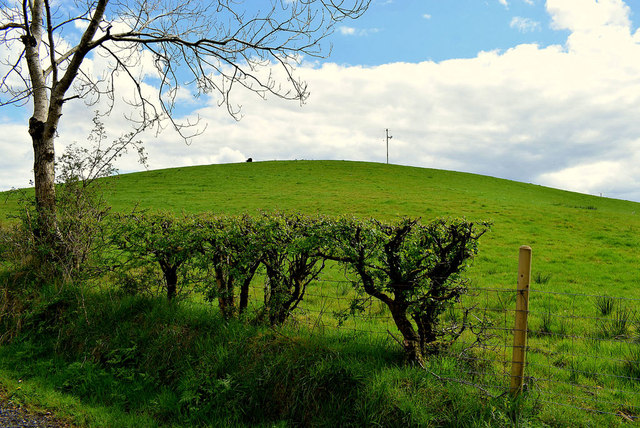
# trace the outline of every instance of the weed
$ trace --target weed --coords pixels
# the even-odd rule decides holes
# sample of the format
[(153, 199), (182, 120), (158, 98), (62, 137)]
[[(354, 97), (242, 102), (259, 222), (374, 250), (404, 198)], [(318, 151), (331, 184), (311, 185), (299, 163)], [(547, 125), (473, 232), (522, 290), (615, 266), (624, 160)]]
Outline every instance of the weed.
[(613, 310), (615, 306), (615, 301), (613, 298), (606, 296), (597, 296), (595, 299), (595, 305), (598, 310), (600, 315), (604, 316), (608, 316)]
[(605, 320), (599, 320), (598, 327), (600, 336), (604, 338), (624, 338), (628, 336), (630, 325), (634, 318), (635, 312), (625, 307), (619, 307), (614, 311), (611, 319)]
[(640, 346), (633, 344), (630, 348), (627, 354), (624, 359), (622, 370), (622, 375), (632, 378), (636, 381), (640, 382)]
[(549, 273), (545, 274), (538, 272), (534, 275), (534, 281), (536, 284), (540, 284), (542, 285), (547, 284), (550, 280), (552, 276), (553, 275)]
[(553, 318), (552, 314), (550, 310), (546, 311), (548, 312), (543, 313), (542, 318), (542, 324), (540, 328), (540, 333), (546, 334), (550, 334), (552, 331), (552, 324)]

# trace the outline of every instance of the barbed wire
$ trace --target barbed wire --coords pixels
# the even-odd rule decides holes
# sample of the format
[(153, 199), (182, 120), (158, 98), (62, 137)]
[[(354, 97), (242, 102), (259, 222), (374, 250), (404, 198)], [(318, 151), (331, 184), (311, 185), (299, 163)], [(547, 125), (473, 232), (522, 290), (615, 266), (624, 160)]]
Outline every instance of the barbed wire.
[(575, 293), (552, 291), (535, 289), (530, 287), (529, 292), (532, 293), (544, 294), (561, 295), (573, 297), (578, 297), (601, 298), (609, 298), (617, 300), (626, 300), (640, 302), (640, 298), (626, 297), (622, 297), (603, 295), (597, 295), (582, 293)]
[[(558, 384), (572, 387), (573, 389), (582, 390), (586, 392), (590, 391), (594, 391), (598, 392), (599, 390), (593, 386), (577, 384), (569, 381), (558, 380), (550, 378), (529, 377), (529, 379), (533, 380), (535, 384), (542, 382)], [(606, 391), (604, 389), (600, 390), (600, 396), (605, 392), (622, 393), (638, 395), (640, 392), (623, 389), (615, 388), (607, 388)], [(640, 405), (626, 404), (629, 406), (640, 409)]]
[[(531, 288), (530, 300), (537, 295), (564, 296), (570, 298), (570, 304), (561, 311), (540, 308), (530, 304), (528, 314), (531, 321), (543, 322), (543, 328), (526, 328), (529, 338), (525, 351), (532, 356), (527, 359), (526, 390), (547, 398), (538, 401), (555, 406), (565, 406), (583, 411), (622, 417), (634, 421), (639, 418), (632, 413), (640, 413), (640, 378), (620, 372), (627, 365), (640, 365), (640, 321), (634, 310), (626, 309), (628, 317), (625, 335), (606, 337), (605, 328), (615, 321), (615, 317), (595, 316), (584, 313), (584, 306), (577, 310), (578, 301), (607, 298), (615, 301), (640, 302), (638, 298), (621, 297), (551, 291)], [(513, 327), (515, 308), (515, 289), (490, 287), (469, 287), (468, 293), (446, 311), (444, 315), (453, 318), (467, 311), (491, 320), (492, 324), (485, 325), (483, 330), (487, 335), (484, 343), (460, 338), (456, 344), (464, 351), (458, 352), (453, 347), (443, 354), (456, 359), (469, 367), (457, 366), (455, 376), (430, 373), (443, 382), (454, 382), (472, 387), (489, 396), (509, 393), (510, 360), (509, 350), (519, 347), (511, 343), (514, 332), (521, 331)], [(315, 331), (335, 329), (360, 337), (367, 336), (399, 343), (397, 328), (387, 307), (369, 296), (359, 294), (352, 288), (354, 281), (346, 279), (318, 279), (307, 287), (305, 298), (314, 302), (301, 302), (294, 317), (295, 322)], [(622, 352), (619, 347), (637, 347), (638, 351), (625, 358), (611, 353)], [(354, 311), (350, 304), (357, 299), (366, 306), (361, 311)], [(570, 389), (573, 393), (553, 393), (553, 385)], [(582, 384), (575, 382), (575, 375), (590, 379), (593, 384)], [(550, 326), (560, 323), (559, 331), (550, 331)], [(585, 369), (587, 362), (592, 362), (597, 369)], [(615, 408), (625, 408), (629, 413), (615, 412)], [(597, 410), (587, 406), (587, 402), (601, 407)], [(622, 397), (616, 402), (611, 396)], [(564, 359), (560, 363), (553, 359)]]
[[(616, 413), (583, 407), (573, 405), (556, 401), (540, 400), (540, 402), (545, 403), (551, 405), (572, 408), (578, 410), (607, 415), (610, 415), (620, 417), (622, 416), (633, 421), (637, 420), (639, 416), (632, 415), (628, 415), (624, 414), (624, 416), (619, 413)], [(542, 391), (537, 391), (542, 395), (552, 395), (543, 391)]]

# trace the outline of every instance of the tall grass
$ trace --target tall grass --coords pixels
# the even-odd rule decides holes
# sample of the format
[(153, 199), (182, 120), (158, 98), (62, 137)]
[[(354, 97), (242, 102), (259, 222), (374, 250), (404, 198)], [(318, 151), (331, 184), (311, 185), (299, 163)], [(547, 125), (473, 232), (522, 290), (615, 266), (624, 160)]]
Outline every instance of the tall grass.
[(614, 309), (615, 305), (615, 299), (607, 296), (596, 296), (594, 301), (600, 315), (605, 316), (611, 314)]
[[(514, 417), (508, 399), (485, 397), (472, 387), (458, 383), (443, 383), (434, 373), (456, 378), (464, 377), (455, 360), (445, 357), (431, 360), (426, 371), (404, 366), (402, 350), (386, 341), (354, 335), (334, 330), (325, 335), (310, 334), (308, 330), (295, 327), (274, 330), (236, 320), (226, 321), (211, 307), (186, 301), (169, 303), (165, 299), (68, 290), (61, 293), (55, 303), (42, 302), (34, 311), (28, 334), (0, 348), (0, 375), (14, 379), (24, 379), (30, 391), (52, 391), (44, 400), (51, 405), (63, 392), (74, 404), (65, 416), (78, 423), (100, 426), (154, 425), (165, 426), (415, 426), (446, 425), (457, 426), (510, 425), (515, 418), (526, 421), (536, 412), (530, 407), (523, 407)], [(24, 395), (13, 385), (12, 396), (18, 399)], [(52, 305), (64, 311), (51, 311)]]

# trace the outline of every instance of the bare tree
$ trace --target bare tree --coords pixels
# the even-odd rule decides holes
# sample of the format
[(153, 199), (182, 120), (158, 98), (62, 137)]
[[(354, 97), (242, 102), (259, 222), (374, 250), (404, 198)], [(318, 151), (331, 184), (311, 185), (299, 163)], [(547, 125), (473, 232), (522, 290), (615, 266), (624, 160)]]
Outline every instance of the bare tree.
[[(105, 96), (109, 102), (106, 114), (114, 105), (117, 77), (124, 76), (133, 84), (134, 92), (127, 100), (134, 108), (129, 118), (137, 131), (155, 126), (157, 130), (169, 123), (187, 140), (194, 124), (175, 121), (172, 115), (180, 88), (186, 88), (196, 95), (217, 93), (220, 105), (225, 105), (231, 115), (237, 117), (240, 109), (230, 101), (229, 96), (234, 87), (239, 85), (262, 96), (272, 94), (281, 98), (304, 101), (308, 94), (306, 84), (294, 76), (295, 67), (303, 57), (325, 56), (321, 43), (338, 21), (362, 16), (372, 0), (80, 0), (57, 2), (49, 0), (0, 0), (0, 44), (4, 47), (1, 59), (0, 105), (18, 104), (34, 107), (28, 130), (33, 143), (36, 203), (48, 229), (55, 227), (55, 198), (54, 141), (64, 105), (74, 99), (81, 99), (92, 105)], [(86, 66), (88, 58), (109, 62), (108, 71), (97, 74)], [(156, 89), (152, 95), (144, 83), (151, 83)]]

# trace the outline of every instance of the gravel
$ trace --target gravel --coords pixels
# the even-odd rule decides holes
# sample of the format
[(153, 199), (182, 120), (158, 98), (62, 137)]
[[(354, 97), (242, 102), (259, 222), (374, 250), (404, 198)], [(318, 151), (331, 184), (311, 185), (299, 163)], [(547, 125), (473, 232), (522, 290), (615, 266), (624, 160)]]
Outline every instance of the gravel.
[(21, 428), (27, 427), (30, 428), (50, 428), (71, 427), (71, 425), (56, 418), (49, 412), (42, 412), (30, 411), (15, 405), (10, 401), (0, 399), (0, 427)]

